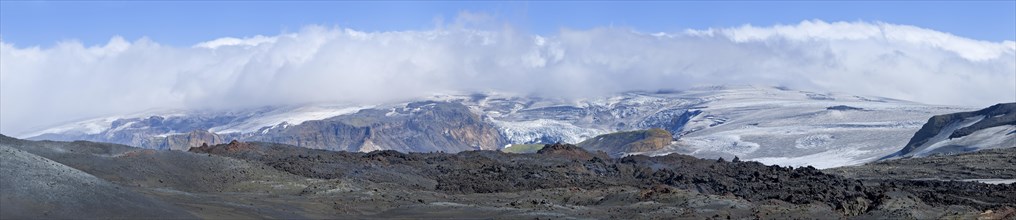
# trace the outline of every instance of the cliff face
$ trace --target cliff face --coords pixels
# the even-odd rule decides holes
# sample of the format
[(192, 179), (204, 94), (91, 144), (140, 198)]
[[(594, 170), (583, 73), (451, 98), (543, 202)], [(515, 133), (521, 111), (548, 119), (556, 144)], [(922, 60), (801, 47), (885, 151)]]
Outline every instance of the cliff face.
[(405, 152), (410, 151), (420, 152), (439, 151), (447, 151), (454, 152), (468, 150), (495, 150), (506, 144), (496, 128), (482, 121), (480, 117), (470, 112), (466, 106), (456, 103), (445, 103), (434, 102), (430, 103), (421, 103), (417, 106), (410, 105), (407, 111), (395, 117), (387, 117), (371, 125), (368, 140), (372, 143), (385, 149), (391, 149)]
[(359, 127), (332, 121), (325, 121), (310, 121), (283, 129), (275, 129), (261, 135), (241, 137), (245, 140), (270, 142), (287, 144), (309, 148), (333, 150), (358, 151), (367, 135), (369, 128), (363, 127)]
[(191, 147), (198, 147), (206, 144), (209, 145), (221, 144), (226, 143), (227, 140), (217, 134), (205, 131), (197, 130), (185, 134), (173, 135), (161, 138), (161, 143), (158, 149), (166, 149), (187, 151)]
[(614, 157), (619, 157), (631, 153), (646, 152), (651, 151), (660, 150), (669, 145), (672, 140), (671, 133), (665, 130), (657, 128), (652, 128), (654, 129), (611, 133), (597, 136), (579, 143), (578, 146), (591, 151), (603, 151)]
[(484, 121), (462, 104), (442, 102), (416, 102), (389, 112), (373, 109), (363, 110), (356, 113), (334, 117), (325, 120), (311, 121), (281, 129), (272, 129), (262, 135), (243, 137), (241, 139), (289, 144), (304, 147), (319, 149), (356, 151), (369, 151), (387, 149), (405, 152), (423, 152), (438, 151), (455, 152), (469, 150), (493, 150), (507, 143), (495, 128)]

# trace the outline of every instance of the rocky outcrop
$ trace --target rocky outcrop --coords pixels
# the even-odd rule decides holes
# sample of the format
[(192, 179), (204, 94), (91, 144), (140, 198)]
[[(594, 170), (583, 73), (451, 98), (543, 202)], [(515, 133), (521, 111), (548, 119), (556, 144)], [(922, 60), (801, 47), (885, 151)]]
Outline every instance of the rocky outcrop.
[(374, 109), (362, 110), (353, 114), (343, 115), (323, 120), (310, 121), (280, 129), (270, 130), (261, 135), (242, 137), (243, 140), (270, 142), (288, 144), (304, 147), (318, 149), (353, 151), (394, 150), (404, 152), (456, 152), (470, 150), (492, 150), (505, 145), (506, 141), (494, 127), (484, 121), (465, 106), (459, 103), (439, 102), (416, 102), (390, 112)]
[(591, 160), (597, 157), (604, 159), (609, 157), (605, 152), (601, 151), (597, 151), (596, 153), (592, 153), (581, 148), (577, 146), (568, 144), (547, 144), (541, 149), (536, 152), (537, 154), (554, 156), (579, 160)]
[(287, 144), (316, 149), (340, 150), (349, 151), (359, 151), (369, 135), (369, 127), (359, 127), (339, 122), (326, 120), (317, 120), (313, 121), (308, 121), (301, 124), (282, 129), (275, 129), (260, 135), (249, 135), (241, 138), (244, 140), (269, 142)]
[(984, 139), (984, 143), (980, 140), (968, 140), (957, 143), (947, 142), (956, 139), (960, 139), (982, 130), (1009, 125), (1009, 130), (1016, 130), (1016, 103), (1000, 103), (978, 111), (957, 113), (933, 116), (917, 131), (904, 148), (897, 152), (883, 158), (884, 159), (903, 157), (920, 156), (934, 154), (948, 154), (996, 148), (1016, 147), (1016, 135), (1012, 131), (989, 135), (994, 137), (975, 137), (971, 139)]
[(182, 150), (186, 150), (192, 147), (211, 144), (211, 145), (224, 143), (227, 141), (221, 136), (211, 132), (200, 130), (196, 130), (185, 134), (173, 135), (162, 138), (162, 144), (159, 145), (158, 149)]
[(200, 153), (217, 154), (240, 153), (260, 153), (253, 145), (245, 142), (241, 142), (234, 140), (227, 144), (217, 147), (213, 147), (209, 145), (205, 144), (196, 147), (192, 147), (187, 150), (189, 152)]
[(864, 110), (863, 108), (855, 107), (844, 105), (839, 105), (835, 106), (831, 106), (826, 108), (827, 110), (842, 111), (859, 111)]
[(589, 139), (579, 143), (577, 145), (585, 149), (592, 151), (603, 151), (614, 157), (618, 157), (633, 153), (646, 152), (654, 151), (663, 149), (671, 143), (672, 139), (671, 133), (665, 130), (657, 128), (652, 128), (654, 129), (633, 131), (619, 132), (601, 135)]
[(951, 134), (948, 138), (960, 138), (971, 134), (982, 129), (1006, 125), (1012, 125), (1016, 126), (1016, 103), (1004, 103), (1002, 104), (998, 104), (976, 112), (976, 114), (984, 115), (984, 119), (972, 125), (958, 129)]

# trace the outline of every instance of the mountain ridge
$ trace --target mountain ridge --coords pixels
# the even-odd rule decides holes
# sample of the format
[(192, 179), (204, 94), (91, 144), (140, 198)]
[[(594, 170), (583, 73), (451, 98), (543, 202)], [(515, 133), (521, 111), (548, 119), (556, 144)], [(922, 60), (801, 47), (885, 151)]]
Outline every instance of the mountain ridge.
[[(500, 149), (512, 144), (576, 143), (605, 133), (660, 128), (670, 132), (676, 143), (659, 150), (633, 153), (657, 154), (682, 153), (704, 158), (735, 157), (772, 164), (825, 167), (858, 164), (885, 156), (906, 143), (903, 136), (910, 137), (929, 116), (965, 110), (957, 107), (926, 105), (884, 98), (798, 91), (780, 87), (734, 86), (715, 86), (678, 91), (630, 92), (592, 99), (566, 100), (490, 93), (436, 96), (412, 102), (366, 106), (355, 106), (264, 108), (249, 112), (214, 113), (121, 119), (124, 123), (112, 123), (99, 133), (82, 135), (73, 133), (38, 136), (30, 139), (75, 140), (79, 139), (127, 144), (146, 148), (183, 150), (203, 143), (220, 144), (229, 140), (277, 142), (312, 148), (350, 151), (395, 150), (406, 152), (444, 151), (449, 152), (478, 149)], [(831, 161), (805, 159), (832, 156), (847, 158)], [(239, 133), (214, 133), (242, 128), (253, 129)], [(289, 123), (287, 118), (295, 118), (301, 123)], [(178, 131), (197, 127), (199, 131)], [(102, 127), (98, 124), (87, 124), (92, 127)]]
[[(888, 159), (902, 157), (924, 156), (932, 154), (946, 154), (997, 148), (1016, 147), (1016, 107), (1016, 103), (1000, 103), (975, 111), (961, 112), (932, 116), (914, 135), (907, 144), (899, 151), (887, 156), (881, 159)], [(988, 132), (995, 138), (982, 138), (985, 140), (973, 140), (969, 143), (965, 143), (965, 137), (979, 132), (981, 133)]]

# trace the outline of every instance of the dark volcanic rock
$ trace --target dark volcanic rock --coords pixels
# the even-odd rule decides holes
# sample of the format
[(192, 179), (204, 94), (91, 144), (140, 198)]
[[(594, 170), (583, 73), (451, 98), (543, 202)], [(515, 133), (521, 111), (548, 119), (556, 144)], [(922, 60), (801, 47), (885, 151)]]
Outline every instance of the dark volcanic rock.
[(838, 105), (836, 106), (832, 106), (825, 108), (828, 110), (849, 111), (854, 110), (865, 110), (862, 108), (849, 106), (843, 105)]
[(1016, 148), (1004, 148), (1002, 149), (991, 149), (974, 152), (950, 155), (937, 155), (915, 158), (905, 158), (879, 161), (857, 166), (850, 166), (828, 169), (823, 171), (852, 178), (865, 179), (929, 179), (950, 180), (1001, 179), (1016, 180)]
[[(3, 159), (3, 172), (0, 216), (4, 218), (44, 218), (59, 211), (34, 201), (71, 204), (69, 211), (80, 218), (129, 217), (174, 218), (173, 213), (193, 214), (195, 218), (228, 219), (266, 218), (292, 219), (429, 218), (596, 218), (781, 219), (854, 216), (860, 219), (883, 218), (915, 218), (919, 219), (992, 217), (1011, 218), (1016, 194), (1013, 184), (993, 185), (979, 183), (880, 179), (853, 179), (824, 173), (811, 167), (795, 168), (767, 166), (754, 162), (728, 162), (721, 160), (706, 160), (675, 154), (659, 157), (636, 156), (609, 158), (603, 153), (591, 153), (572, 145), (558, 144), (545, 146), (543, 152), (532, 154), (513, 154), (490, 151), (467, 151), (456, 153), (403, 153), (398, 151), (344, 152), (310, 149), (281, 144), (233, 141), (228, 144), (208, 145), (191, 148), (189, 152), (140, 149), (122, 145), (88, 142), (26, 141), (0, 136), (0, 151), (6, 158), (8, 149), (39, 156), (36, 165), (10, 167), (8, 163), (26, 161)], [(53, 174), (39, 179), (48, 184), (25, 184), (17, 181)], [(70, 183), (75, 190), (53, 190), (53, 183)], [(114, 195), (112, 199), (90, 202), (94, 193)], [(61, 175), (74, 175), (79, 181), (62, 182)], [(132, 215), (152, 208), (156, 216)], [(174, 207), (186, 210), (160, 213)]]
[(596, 154), (590, 152), (579, 147), (574, 145), (557, 143), (558, 144), (548, 144), (536, 152), (537, 154), (558, 156), (566, 158), (581, 160), (590, 160), (596, 157), (604, 158), (608, 158), (605, 152), (600, 151), (596, 151)]
[(793, 168), (765, 165), (755, 162), (729, 162), (699, 159), (689, 156), (673, 154), (659, 157), (633, 156), (615, 159), (599, 157), (571, 145), (556, 144), (547, 146), (536, 154), (512, 154), (490, 151), (472, 151), (455, 154), (429, 153), (402, 153), (391, 151), (359, 153), (310, 150), (275, 144), (250, 143), (258, 154), (219, 150), (232, 145), (218, 145), (205, 148), (195, 148), (190, 151), (212, 153), (248, 160), (260, 161), (281, 170), (304, 176), (318, 178), (361, 178), (394, 184), (409, 188), (431, 189), (452, 193), (486, 193), (515, 192), (538, 189), (574, 187), (588, 189), (622, 186), (645, 188), (661, 185), (713, 195), (732, 195), (754, 201), (780, 200), (795, 204), (825, 204), (845, 214), (855, 215), (877, 209), (879, 204), (895, 201), (894, 197), (885, 195), (890, 192), (915, 198), (927, 205), (938, 207), (958, 204), (976, 208), (981, 210), (1016, 205), (1016, 185), (995, 185), (967, 182), (918, 181), (902, 180), (856, 180), (828, 174), (811, 167)]

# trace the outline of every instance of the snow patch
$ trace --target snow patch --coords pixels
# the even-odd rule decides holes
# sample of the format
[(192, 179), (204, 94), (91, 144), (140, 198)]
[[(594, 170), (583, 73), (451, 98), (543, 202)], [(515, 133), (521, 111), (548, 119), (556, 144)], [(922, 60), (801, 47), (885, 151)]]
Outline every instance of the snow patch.
[(758, 143), (743, 141), (739, 135), (709, 135), (711, 136), (693, 137), (689, 137), (683, 138), (679, 141), (695, 149), (693, 153), (704, 151), (720, 152), (742, 156), (754, 152), (761, 147)]
[(989, 184), (1011, 184), (1016, 183), (1016, 179), (964, 179), (960, 181), (962, 181), (977, 182)]
[(748, 159), (746, 160), (756, 161), (768, 165), (772, 165), (793, 166), (797, 167), (806, 166), (812, 166), (818, 169), (823, 169), (864, 163), (870, 161), (875, 158), (855, 159), (856, 158), (863, 155), (869, 151), (866, 151), (853, 148), (840, 148), (814, 154), (794, 157), (768, 157)]
[(253, 117), (249, 120), (242, 121), (242, 122), (215, 127), (208, 130), (212, 132), (224, 134), (227, 133), (245, 133), (256, 132), (268, 127), (298, 125), (306, 121), (324, 119), (336, 116), (354, 113), (363, 109), (372, 108), (373, 106), (339, 107), (330, 106), (310, 106), (293, 109), (281, 109), (272, 111), (261, 116)]
[(972, 125), (984, 119), (984, 116), (974, 116), (966, 118), (961, 121), (951, 123), (942, 128), (934, 137), (928, 139), (928, 141), (921, 145), (917, 147), (915, 151), (912, 155), (925, 154), (938, 148), (943, 145), (934, 146), (948, 139), (951, 134), (955, 131), (962, 128)]

